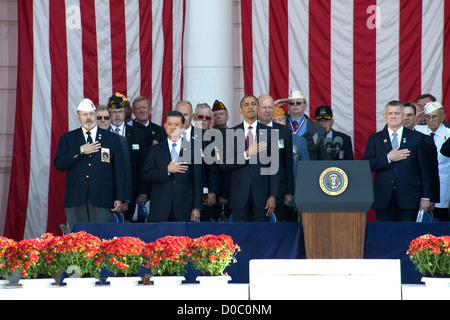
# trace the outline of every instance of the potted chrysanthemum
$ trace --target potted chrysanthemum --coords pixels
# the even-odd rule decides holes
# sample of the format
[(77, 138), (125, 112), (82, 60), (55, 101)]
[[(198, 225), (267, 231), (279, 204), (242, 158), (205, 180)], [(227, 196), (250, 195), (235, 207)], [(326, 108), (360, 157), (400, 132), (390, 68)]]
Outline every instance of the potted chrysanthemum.
[(67, 285), (75, 287), (87, 287), (94, 286), (100, 274), (100, 260), (101, 262), (100, 248), (102, 241), (97, 237), (83, 231), (72, 233), (66, 235), (61, 238), (61, 242), (56, 251), (55, 256), (55, 260), (56, 260), (61, 272), (66, 272), (68, 277), (63, 280)]
[(450, 236), (445, 236), (437, 237), (430, 234), (426, 234), (411, 241), (407, 253), (415, 267), (423, 276), (422, 281), (426, 283), (427, 286), (439, 285), (440, 286), (449, 286), (450, 282)]
[(102, 267), (108, 271), (112, 272), (112, 276), (108, 277), (107, 281), (109, 281), (112, 286), (121, 285), (137, 285), (141, 278), (137, 276), (142, 267), (144, 259), (142, 251), (145, 245), (143, 241), (135, 237), (116, 237), (110, 240), (103, 240), (101, 247), (101, 252), (103, 256), (102, 263)]
[(179, 236), (166, 236), (146, 245), (144, 251), (144, 256), (146, 260), (145, 267), (150, 268), (152, 273), (151, 280), (155, 285), (165, 285), (170, 284), (177, 285), (182, 283), (185, 279), (183, 275), (185, 272), (185, 268), (190, 256), (191, 246), (191, 240), (189, 237)]
[(4, 288), (10, 282), (6, 278), (7, 276), (12, 274), (15, 270), (15, 262), (17, 247), (17, 242), (11, 239), (3, 237), (0, 237), (0, 288)]
[(237, 261), (235, 255), (240, 251), (240, 247), (236, 244), (230, 236), (222, 234), (223, 235), (206, 235), (192, 240), (192, 245), (191, 260), (194, 267), (202, 272), (203, 276), (196, 277), (201, 284), (205, 284), (218, 281), (225, 284), (232, 279), (224, 271), (231, 263), (235, 263)]
[[(59, 244), (60, 237), (55, 237), (51, 234), (47, 233), (36, 239), (27, 239), (19, 241), (17, 246), (16, 259), (17, 267), (20, 272), (22, 278), (19, 282), (24, 287), (33, 287), (37, 286), (50, 287), (55, 282), (54, 277), (55, 273), (57, 273), (59, 268), (54, 258), (56, 249)], [(34, 281), (27, 281), (29, 280), (36, 280)]]

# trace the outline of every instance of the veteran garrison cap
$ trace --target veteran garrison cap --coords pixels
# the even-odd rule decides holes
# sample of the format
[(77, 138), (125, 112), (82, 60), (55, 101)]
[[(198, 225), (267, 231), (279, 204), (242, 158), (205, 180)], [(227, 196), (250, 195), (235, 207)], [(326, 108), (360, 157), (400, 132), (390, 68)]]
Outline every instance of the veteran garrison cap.
[(212, 111), (215, 112), (215, 111), (226, 110), (227, 112), (227, 109), (223, 103), (217, 100), (216, 99), (213, 105)]
[(122, 94), (118, 92), (117, 91), (114, 95), (109, 98), (108, 104), (108, 108), (115, 109), (120, 109), (124, 107), (128, 101), (129, 104), (129, 100)]

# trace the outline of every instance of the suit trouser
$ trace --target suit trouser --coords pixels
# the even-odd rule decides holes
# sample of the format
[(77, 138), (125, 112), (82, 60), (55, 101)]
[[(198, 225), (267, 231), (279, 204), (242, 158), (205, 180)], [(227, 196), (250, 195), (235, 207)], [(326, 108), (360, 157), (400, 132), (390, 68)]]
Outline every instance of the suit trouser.
[(88, 195), (85, 201), (82, 205), (68, 208), (65, 208), (66, 215), (68, 228), (71, 231), (75, 223), (93, 222), (96, 223), (107, 223), (115, 221), (115, 214), (108, 208), (98, 207), (92, 204), (92, 203)]
[(395, 190), (392, 190), (391, 200), (387, 208), (383, 209), (376, 209), (376, 218), (378, 222), (390, 222), (394, 221), (405, 222), (415, 222), (417, 217), (418, 209), (402, 209), (399, 207)]
[(250, 190), (249, 197), (247, 203), (245, 207), (240, 209), (232, 209), (233, 217), (233, 222), (269, 222), (270, 218), (265, 215), (266, 211), (264, 208), (262, 209), (256, 207), (253, 201), (252, 194)]

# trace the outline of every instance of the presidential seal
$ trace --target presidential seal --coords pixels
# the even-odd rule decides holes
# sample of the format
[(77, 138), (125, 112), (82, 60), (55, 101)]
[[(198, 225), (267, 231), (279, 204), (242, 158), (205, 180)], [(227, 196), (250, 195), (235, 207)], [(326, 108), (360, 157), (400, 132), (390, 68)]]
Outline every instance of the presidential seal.
[(319, 184), (323, 192), (331, 196), (336, 196), (342, 194), (346, 189), (348, 185), (348, 178), (346, 174), (342, 169), (335, 167), (330, 167), (323, 171), (319, 179)]

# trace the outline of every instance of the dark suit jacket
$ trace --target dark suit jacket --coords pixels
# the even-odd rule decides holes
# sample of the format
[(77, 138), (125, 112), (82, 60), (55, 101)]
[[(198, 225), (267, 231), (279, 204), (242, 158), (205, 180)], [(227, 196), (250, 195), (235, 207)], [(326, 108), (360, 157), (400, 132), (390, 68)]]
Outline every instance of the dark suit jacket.
[(352, 145), (351, 137), (347, 135), (344, 133), (333, 130), (332, 129), (333, 135), (333, 140), (335, 139), (334, 138), (340, 136), (343, 140), (343, 144), (340, 150), (340, 153), (335, 156), (332, 160), (354, 160), (354, 155)]
[(293, 152), (292, 134), (287, 126), (286, 126), (273, 122), (273, 129), (278, 130), (279, 138), (279, 142), (278, 146), (279, 150), (279, 169), (280, 189), (280, 193), (279, 197), (284, 199), (284, 194), (294, 194)]
[(79, 128), (62, 135), (60, 139), (53, 163), (55, 168), (60, 171), (66, 171), (66, 186), (64, 203), (64, 207), (67, 208), (82, 205), (86, 199), (88, 194), (91, 201), (95, 206), (108, 208), (112, 208), (114, 200), (126, 200), (125, 184), (124, 157), (122, 148), (118, 136), (108, 131), (98, 128), (96, 140), (101, 143), (101, 148), (109, 148), (109, 162), (107, 162), (107, 154), (102, 155), (102, 151), (89, 155), (81, 154), (80, 147), (86, 143), (83, 134), (82, 129)]
[[(161, 141), (156, 145), (150, 148), (144, 167), (143, 174), (144, 180), (151, 184), (150, 205), (149, 219), (154, 222), (167, 221), (172, 210), (177, 221), (182, 221), (186, 222), (190, 221), (192, 208), (202, 209), (203, 205), (202, 165), (194, 163), (194, 148), (191, 148), (183, 143), (179, 158), (188, 159), (192, 160), (188, 164), (188, 170), (184, 173), (168, 174), (167, 167), (171, 161), (171, 158), (167, 139)], [(186, 157), (185, 153), (190, 151), (190, 156)]]
[[(240, 164), (238, 160), (239, 156), (243, 160), (243, 154), (240, 152), (248, 148), (245, 141), (245, 137), (236, 134), (233, 141), (226, 141), (226, 161), (221, 166), (225, 171), (229, 171), (230, 177), (230, 193), (229, 204), (231, 209), (241, 209), (245, 207), (251, 194), (256, 207), (260, 209), (264, 209), (268, 198), (271, 196), (279, 197), (279, 178), (278, 167), (275, 174), (269, 175), (262, 175), (260, 170), (269, 168), (272, 163), (263, 164), (261, 154), (256, 155), (249, 160), (244, 161)], [(255, 142), (260, 142), (262, 134), (265, 132), (267, 135), (268, 148), (267, 156), (271, 158), (271, 132), (272, 128), (266, 126), (258, 122), (256, 130)], [(244, 125), (242, 123), (229, 130), (244, 132)], [(244, 140), (237, 140), (242, 137)], [(276, 145), (274, 150), (278, 150)], [(228, 151), (232, 148), (233, 152)]]
[(440, 149), (441, 154), (445, 156), (450, 157), (450, 139), (446, 139), (448, 140), (441, 146), (441, 151)]
[(147, 195), (149, 191), (149, 187), (147, 183), (142, 179), (142, 172), (143, 168), (147, 155), (148, 151), (148, 147), (145, 138), (144, 133), (139, 129), (133, 126), (126, 125), (125, 134), (128, 144), (128, 149), (130, 157), (131, 170), (132, 180), (132, 195), (133, 197), (132, 202), (134, 202), (139, 194), (143, 194)]
[(137, 120), (133, 120), (133, 127), (135, 127), (142, 130), (145, 136), (146, 142), (148, 146), (151, 146), (159, 133), (164, 132), (165, 132), (163, 128), (160, 126), (150, 121), (148, 125), (148, 126), (143, 125), (138, 122), (135, 121)]
[(426, 144), (427, 148), (428, 161), (430, 173), (431, 185), (431, 192), (430, 201), (436, 203), (440, 203), (440, 182), (438, 165), (438, 152), (435, 145), (434, 140), (430, 135), (423, 134), (423, 138)]
[(369, 161), (371, 169), (376, 174), (373, 182), (374, 190), (374, 202), (372, 207), (375, 209), (383, 209), (387, 207), (391, 198), (392, 191), (395, 187), (398, 204), (402, 209), (418, 209), (421, 198), (430, 198), (431, 195), (429, 166), (427, 160), (427, 151), (425, 142), (421, 133), (405, 128), (404, 127), (399, 149), (410, 149), (410, 155), (406, 159), (396, 162), (388, 162), (387, 155), (392, 149), (387, 125), (383, 130), (374, 134), (369, 137), (363, 159)]

